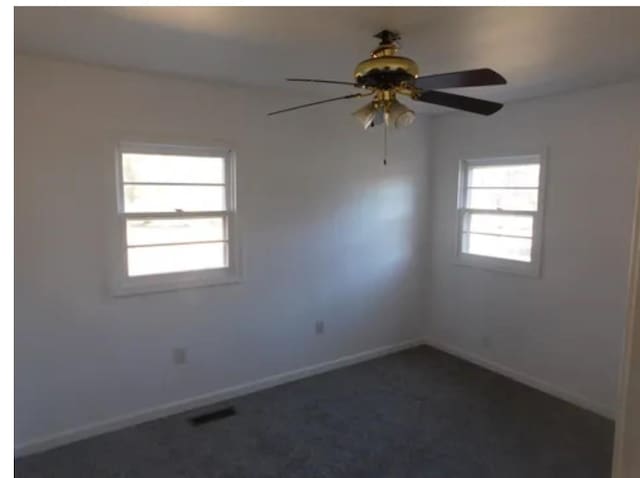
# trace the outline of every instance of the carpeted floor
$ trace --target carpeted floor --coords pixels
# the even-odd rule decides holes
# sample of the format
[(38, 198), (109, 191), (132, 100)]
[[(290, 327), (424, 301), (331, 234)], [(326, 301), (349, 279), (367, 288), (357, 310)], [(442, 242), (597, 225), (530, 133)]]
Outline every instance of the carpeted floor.
[(195, 427), (187, 420), (203, 410), (177, 415), (83, 441), (16, 461), (16, 477), (83, 478), (249, 477), (530, 478), (608, 478), (612, 452), (613, 422), (433, 349), (424, 346), (232, 400), (237, 415)]

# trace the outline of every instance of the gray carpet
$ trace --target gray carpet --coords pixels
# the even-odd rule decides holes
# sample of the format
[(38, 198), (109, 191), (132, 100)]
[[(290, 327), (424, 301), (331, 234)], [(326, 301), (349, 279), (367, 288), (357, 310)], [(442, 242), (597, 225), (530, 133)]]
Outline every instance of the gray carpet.
[(193, 428), (187, 419), (210, 409), (181, 414), (94, 438), (16, 461), (16, 476), (24, 478), (188, 477), (193, 478), (232, 477), (316, 477), (533, 478), (608, 478), (612, 453), (613, 422), (425, 346), (232, 400), (238, 415)]

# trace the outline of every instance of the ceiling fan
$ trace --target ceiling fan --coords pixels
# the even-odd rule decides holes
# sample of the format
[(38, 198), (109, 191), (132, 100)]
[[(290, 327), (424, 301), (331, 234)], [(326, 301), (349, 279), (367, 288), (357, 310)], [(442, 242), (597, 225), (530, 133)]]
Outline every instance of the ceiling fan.
[(385, 126), (401, 127), (410, 125), (415, 120), (415, 113), (397, 100), (398, 95), (404, 95), (415, 101), (429, 103), (483, 115), (491, 115), (501, 109), (503, 105), (495, 102), (439, 91), (441, 89), (507, 84), (505, 78), (492, 69), (484, 68), (423, 76), (419, 76), (418, 66), (412, 59), (396, 55), (399, 49), (400, 34), (388, 30), (384, 30), (373, 36), (380, 39), (379, 46), (372, 51), (370, 58), (359, 63), (354, 70), (354, 82), (298, 78), (290, 78), (286, 81), (299, 82), (323, 83), (352, 86), (366, 91), (295, 106), (268, 113), (269, 116), (331, 102), (371, 96), (373, 100), (352, 114), (362, 123), (365, 129), (384, 122)]

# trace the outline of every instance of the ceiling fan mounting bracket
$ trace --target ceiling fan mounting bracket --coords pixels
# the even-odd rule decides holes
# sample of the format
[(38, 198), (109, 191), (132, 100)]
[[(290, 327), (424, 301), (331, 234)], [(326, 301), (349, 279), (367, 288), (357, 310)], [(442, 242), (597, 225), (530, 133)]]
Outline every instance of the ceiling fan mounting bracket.
[(385, 29), (374, 35), (374, 38), (380, 39), (380, 45), (387, 45), (392, 44), (401, 39), (400, 33)]

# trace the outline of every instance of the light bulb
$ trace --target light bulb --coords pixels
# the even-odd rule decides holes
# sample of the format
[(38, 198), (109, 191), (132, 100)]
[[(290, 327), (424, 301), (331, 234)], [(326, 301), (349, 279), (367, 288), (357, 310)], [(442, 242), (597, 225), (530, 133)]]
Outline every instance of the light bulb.
[(411, 125), (415, 119), (415, 113), (410, 109), (396, 100), (393, 100), (385, 112), (385, 120), (388, 125), (395, 127), (405, 127)]
[(371, 126), (376, 116), (377, 109), (372, 102), (367, 104), (355, 111), (352, 115), (361, 123), (365, 130)]

